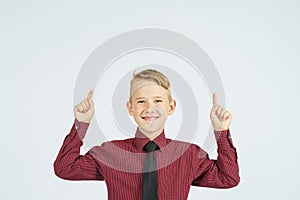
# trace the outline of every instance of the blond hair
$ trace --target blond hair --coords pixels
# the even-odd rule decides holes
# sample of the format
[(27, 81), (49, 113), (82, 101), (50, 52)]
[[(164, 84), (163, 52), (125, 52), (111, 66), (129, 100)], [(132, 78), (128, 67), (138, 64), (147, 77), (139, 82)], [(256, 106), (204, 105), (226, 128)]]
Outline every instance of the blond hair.
[(172, 98), (170, 88), (170, 82), (166, 76), (162, 73), (156, 70), (152, 69), (146, 69), (142, 71), (138, 73), (137, 74), (134, 70), (132, 81), (131, 79), (130, 86), (130, 96), (129, 101), (131, 101), (131, 96), (134, 91), (132, 91), (133, 85), (138, 81), (146, 81), (155, 83), (168, 91), (168, 97), (170, 101)]

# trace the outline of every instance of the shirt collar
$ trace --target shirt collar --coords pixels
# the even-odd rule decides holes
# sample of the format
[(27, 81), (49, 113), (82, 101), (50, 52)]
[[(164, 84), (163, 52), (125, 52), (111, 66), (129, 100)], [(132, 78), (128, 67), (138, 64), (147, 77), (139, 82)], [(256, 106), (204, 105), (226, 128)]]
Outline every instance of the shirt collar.
[[(137, 128), (134, 139), (136, 147), (141, 151), (142, 151), (144, 146), (151, 140), (140, 131), (139, 128)], [(160, 135), (156, 137), (153, 141), (154, 142), (158, 145), (160, 149), (164, 148), (165, 147), (167, 142), (165, 136), (164, 130), (163, 130)]]

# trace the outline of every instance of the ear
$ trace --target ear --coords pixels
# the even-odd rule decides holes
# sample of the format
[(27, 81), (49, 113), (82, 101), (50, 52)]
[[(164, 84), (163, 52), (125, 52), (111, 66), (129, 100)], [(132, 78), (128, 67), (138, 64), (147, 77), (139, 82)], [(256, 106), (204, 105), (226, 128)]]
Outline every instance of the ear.
[(168, 115), (172, 115), (175, 111), (176, 107), (176, 101), (177, 100), (173, 99), (171, 101), (170, 99), (169, 106)]
[(130, 101), (128, 101), (126, 107), (127, 105), (127, 109), (130, 115), (133, 116), (133, 114), (132, 105)]

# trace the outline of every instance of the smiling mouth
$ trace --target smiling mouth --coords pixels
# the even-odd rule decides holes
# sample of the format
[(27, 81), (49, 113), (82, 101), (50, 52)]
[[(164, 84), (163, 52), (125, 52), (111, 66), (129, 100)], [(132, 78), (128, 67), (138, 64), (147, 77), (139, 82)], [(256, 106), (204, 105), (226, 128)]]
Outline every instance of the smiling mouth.
[(141, 118), (144, 119), (146, 121), (153, 121), (159, 118), (158, 116), (146, 116)]

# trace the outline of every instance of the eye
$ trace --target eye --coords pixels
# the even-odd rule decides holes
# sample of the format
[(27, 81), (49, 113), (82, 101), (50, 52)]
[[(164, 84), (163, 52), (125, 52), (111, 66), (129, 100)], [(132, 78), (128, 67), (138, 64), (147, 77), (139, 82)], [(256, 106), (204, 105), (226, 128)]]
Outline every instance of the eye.
[(160, 99), (156, 99), (155, 102), (155, 103), (159, 103), (164, 101)]
[(146, 102), (144, 100), (140, 100), (136, 102), (139, 104), (144, 104)]

